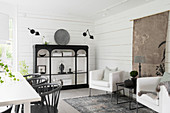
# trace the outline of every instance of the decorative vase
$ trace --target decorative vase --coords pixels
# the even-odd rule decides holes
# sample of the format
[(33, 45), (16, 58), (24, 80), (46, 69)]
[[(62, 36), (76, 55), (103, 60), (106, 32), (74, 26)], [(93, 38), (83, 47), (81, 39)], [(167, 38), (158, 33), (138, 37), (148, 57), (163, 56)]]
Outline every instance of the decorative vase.
[(59, 67), (60, 72), (58, 73), (61, 74), (65, 74), (67, 72), (64, 72), (64, 64), (62, 62)]
[(134, 90), (134, 94), (136, 94), (136, 88), (137, 82), (137, 78), (133, 78), (135, 77), (131, 78), (131, 79), (133, 83)]

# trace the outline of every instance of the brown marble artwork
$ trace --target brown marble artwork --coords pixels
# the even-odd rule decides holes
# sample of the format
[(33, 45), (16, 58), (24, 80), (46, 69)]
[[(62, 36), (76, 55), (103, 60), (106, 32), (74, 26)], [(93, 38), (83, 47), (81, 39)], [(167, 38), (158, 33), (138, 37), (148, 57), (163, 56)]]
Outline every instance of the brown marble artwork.
[(134, 63), (134, 56), (145, 56), (145, 63), (142, 64), (142, 71), (141, 75), (144, 76), (157, 76), (157, 74), (156, 67), (160, 65), (161, 64), (165, 63), (165, 60), (161, 61), (163, 57), (163, 53), (166, 46), (166, 44), (162, 44), (161, 47), (158, 48), (161, 42), (166, 41), (168, 26), (169, 12), (170, 11), (154, 15), (139, 19), (135, 20), (134, 19), (133, 34), (133, 57), (132, 64), (133, 70), (137, 70), (138, 72), (138, 64), (136, 63)]

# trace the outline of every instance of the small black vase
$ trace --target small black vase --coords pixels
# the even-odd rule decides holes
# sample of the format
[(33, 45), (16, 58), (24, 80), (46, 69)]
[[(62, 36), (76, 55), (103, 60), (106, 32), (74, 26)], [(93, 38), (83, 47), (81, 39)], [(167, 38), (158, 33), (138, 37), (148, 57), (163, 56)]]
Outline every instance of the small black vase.
[(136, 94), (136, 90), (137, 78), (131, 78), (131, 79), (133, 83), (134, 90), (134, 94)]
[(131, 78), (132, 81), (134, 86), (136, 86), (136, 84), (137, 78)]

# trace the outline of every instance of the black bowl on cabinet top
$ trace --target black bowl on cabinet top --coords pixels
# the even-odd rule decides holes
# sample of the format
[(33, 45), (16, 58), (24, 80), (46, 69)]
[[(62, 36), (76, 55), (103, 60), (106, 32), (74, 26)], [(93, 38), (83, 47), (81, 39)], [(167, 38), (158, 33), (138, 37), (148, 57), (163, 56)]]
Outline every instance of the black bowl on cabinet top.
[(40, 57), (42, 57), (46, 56), (46, 54), (39, 54)]

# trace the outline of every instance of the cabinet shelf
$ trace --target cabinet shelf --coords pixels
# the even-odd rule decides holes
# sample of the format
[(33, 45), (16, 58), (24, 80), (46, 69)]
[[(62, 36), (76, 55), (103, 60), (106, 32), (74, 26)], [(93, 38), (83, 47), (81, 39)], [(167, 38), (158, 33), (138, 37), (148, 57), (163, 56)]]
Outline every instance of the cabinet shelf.
[[(33, 56), (34, 54), (33, 61), (33, 73), (42, 72), (40, 69), (38, 71), (38, 65), (44, 66), (47, 74), (42, 74), (42, 76), (48, 76), (49, 78), (49, 82), (50, 82), (55, 78), (59, 78), (59, 79), (71, 75), (72, 77), (71, 81), (66, 81), (68, 82), (72, 82), (72, 83), (66, 87), (65, 86), (67, 83), (63, 86), (63, 89), (68, 89), (79, 88), (88, 87), (88, 46), (84, 45), (43, 45), (37, 44), (33, 46)], [(66, 67), (73, 64), (69, 64), (71, 61), (74, 65), (70, 68), (74, 70), (74, 72), (72, 73), (68, 73), (62, 74), (54, 73), (52, 69), (58, 69), (58, 65), (61, 63), (60, 60), (64, 62), (66, 66)], [(57, 52), (62, 53), (62, 56), (52, 56), (54, 52)], [(69, 56), (64, 56), (63, 52), (71, 52), (73, 53)], [(79, 82), (80, 78), (85, 81), (84, 84), (79, 85), (80, 81)], [(46, 56), (42, 57), (38, 55), (41, 54), (46, 54)], [(84, 78), (80, 75), (82, 74), (86, 76)], [(62, 59), (64, 58), (68, 58), (68, 60), (66, 59)], [(81, 67), (83, 64), (85, 65), (82, 67)], [(80, 69), (84, 71), (79, 71)], [(84, 60), (85, 57), (86, 60)], [(56, 67), (51, 67), (54, 66)], [(82, 57), (83, 59), (81, 59)], [(83, 61), (84, 63), (82, 63)], [(82, 69), (80, 68), (84, 68)], [(71, 56), (72, 55), (74, 56)], [(58, 60), (55, 60), (56, 59)], [(62, 76), (63, 74), (63, 77)]]
[[(76, 73), (66, 73), (64, 74), (52, 74), (50, 75), (72, 75)], [(77, 74), (86, 74), (88, 72), (77, 72)], [(42, 75), (46, 76), (51, 74), (43, 74)]]
[[(72, 57), (74, 58), (75, 56), (51, 56), (52, 59), (53, 58), (63, 58), (61, 57), (67, 58), (71, 58), (69, 57), (73, 58)], [(42, 57), (38, 56), (37, 58), (49, 58), (50, 56), (46, 56)], [(76, 56), (78, 57), (87, 57), (85, 56)]]

